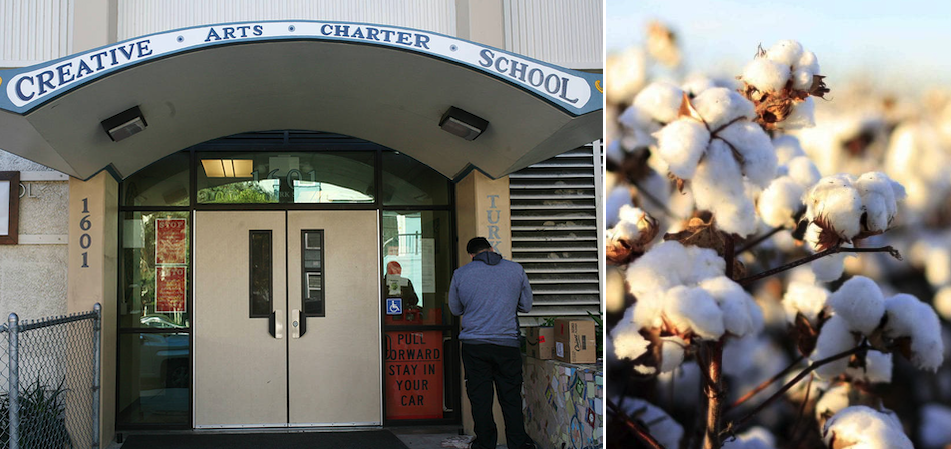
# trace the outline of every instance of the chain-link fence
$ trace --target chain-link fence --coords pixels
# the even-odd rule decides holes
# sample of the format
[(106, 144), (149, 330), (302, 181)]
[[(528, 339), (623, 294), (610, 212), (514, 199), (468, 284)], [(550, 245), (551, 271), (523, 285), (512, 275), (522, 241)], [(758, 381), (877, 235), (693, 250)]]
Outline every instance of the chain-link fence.
[(98, 303), (92, 312), (20, 322), (16, 314), (11, 314), (8, 323), (0, 326), (0, 426), (0, 449), (29, 449), (98, 448), (99, 391), (99, 347), (101, 328), (101, 311)]

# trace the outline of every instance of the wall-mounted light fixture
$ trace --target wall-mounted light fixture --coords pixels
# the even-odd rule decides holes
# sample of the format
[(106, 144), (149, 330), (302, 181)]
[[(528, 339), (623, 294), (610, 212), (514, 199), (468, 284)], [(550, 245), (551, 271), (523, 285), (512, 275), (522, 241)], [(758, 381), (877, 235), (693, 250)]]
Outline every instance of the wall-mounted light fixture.
[(143, 130), (147, 127), (147, 123), (138, 106), (135, 106), (114, 116), (102, 121), (101, 124), (104, 129), (112, 140), (117, 142), (133, 135)]
[(443, 115), (440, 120), (439, 125), (442, 129), (450, 133), (470, 141), (475, 139), (483, 133), (487, 129), (488, 121), (461, 109), (454, 107), (450, 107)]

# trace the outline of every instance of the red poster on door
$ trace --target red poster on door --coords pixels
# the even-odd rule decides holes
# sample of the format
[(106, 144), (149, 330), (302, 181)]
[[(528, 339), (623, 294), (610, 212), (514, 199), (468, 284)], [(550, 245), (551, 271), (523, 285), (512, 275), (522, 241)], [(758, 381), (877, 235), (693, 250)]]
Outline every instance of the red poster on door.
[(186, 219), (156, 219), (156, 235), (155, 262), (157, 265), (162, 264), (186, 264), (186, 258), (187, 234)]
[(386, 331), (385, 381), (386, 389), (386, 419), (443, 419), (443, 331), (432, 331)]
[(185, 312), (186, 290), (186, 267), (157, 267), (155, 277), (156, 281), (156, 300), (155, 313), (161, 313)]

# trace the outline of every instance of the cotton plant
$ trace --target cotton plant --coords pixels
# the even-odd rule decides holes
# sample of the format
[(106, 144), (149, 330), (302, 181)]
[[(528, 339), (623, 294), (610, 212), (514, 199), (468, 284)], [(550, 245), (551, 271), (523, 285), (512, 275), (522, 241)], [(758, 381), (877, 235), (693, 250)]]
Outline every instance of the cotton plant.
[[(737, 91), (703, 76), (669, 82), (652, 82), (635, 94), (617, 119), (623, 134), (637, 144), (613, 167), (633, 185), (615, 184), (608, 195), (606, 237), (613, 280), (625, 286), (612, 294), (615, 313), (609, 332), (610, 365), (624, 367), (631, 378), (657, 381), (657, 398), (668, 407), (699, 400), (699, 417), (680, 423), (702, 422), (704, 429), (685, 431), (680, 448), (912, 447), (895, 415), (884, 408), (875, 391), (888, 387), (908, 364), (924, 373), (935, 373), (944, 363), (943, 327), (933, 306), (884, 282), (856, 274), (852, 262), (846, 270), (846, 257), (863, 260), (884, 252), (901, 261), (899, 252), (887, 243), (897, 224), (908, 225), (903, 213), (911, 194), (903, 181), (915, 175), (869, 163), (866, 170), (837, 173), (817, 164), (807, 129), (826, 113), (816, 114), (814, 97), (824, 98), (828, 91), (815, 55), (794, 41), (782, 41), (758, 53), (742, 70)], [(862, 152), (871, 140), (881, 143), (891, 128), (875, 124), (873, 137), (866, 136), (864, 124), (856, 135), (836, 144), (864, 160), (884, 153)], [(939, 277), (942, 266), (951, 267), (951, 236), (948, 232), (947, 264), (932, 262), (935, 288), (949, 288), (933, 300), (943, 314), (951, 305), (951, 276)], [(776, 405), (786, 400), (797, 410), (793, 441), (778, 440), (768, 432), (791, 412)], [(640, 196), (645, 179), (670, 179), (649, 207)], [(639, 438), (653, 448), (650, 429), (633, 422)], [(941, 258), (939, 250), (921, 249), (921, 260)], [(867, 435), (855, 434), (857, 422), (874, 430)], [(747, 428), (754, 423), (771, 426), (764, 434)], [(899, 271), (886, 264), (877, 270), (881, 274)], [(749, 292), (771, 290), (766, 300)], [(766, 326), (765, 310), (775, 323)]]

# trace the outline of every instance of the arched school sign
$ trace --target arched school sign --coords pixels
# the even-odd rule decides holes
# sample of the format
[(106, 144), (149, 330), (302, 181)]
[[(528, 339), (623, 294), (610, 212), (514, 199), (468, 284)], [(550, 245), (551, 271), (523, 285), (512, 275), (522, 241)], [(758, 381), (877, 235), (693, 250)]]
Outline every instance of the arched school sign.
[(268, 21), (193, 27), (145, 36), (23, 69), (0, 71), (0, 81), (4, 94), (0, 99), (0, 109), (25, 113), (67, 92), (111, 73), (166, 57), (213, 46), (284, 40), (303, 40), (332, 41), (389, 47), (426, 55), (473, 68), (532, 93), (575, 116), (602, 109), (601, 75), (573, 71), (495, 48), (435, 33), (397, 27), (355, 23), (311, 21)]

